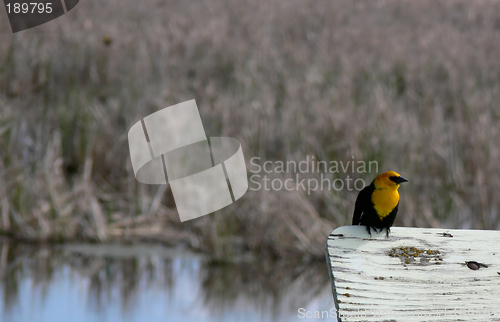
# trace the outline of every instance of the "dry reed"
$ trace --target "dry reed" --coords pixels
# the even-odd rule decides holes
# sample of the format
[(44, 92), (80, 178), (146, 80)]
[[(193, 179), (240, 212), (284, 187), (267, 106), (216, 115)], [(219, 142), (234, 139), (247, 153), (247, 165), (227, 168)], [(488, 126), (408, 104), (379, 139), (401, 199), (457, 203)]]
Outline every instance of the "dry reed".
[[(161, 108), (195, 98), (208, 136), (231, 136), (241, 141), (247, 161), (256, 156), (266, 160), (302, 160), (311, 155), (320, 160), (377, 160), (381, 172), (392, 168), (411, 180), (403, 189), (398, 226), (498, 229), (500, 225), (499, 207), (500, 143), (500, 44), (500, 4), (492, 1), (271, 1), (253, 0), (239, 1), (207, 0), (195, 4), (176, 1), (82, 1), (70, 14), (34, 31), (0, 35), (0, 231), (20, 238), (60, 240), (145, 239), (176, 243), (181, 241), (222, 259), (243, 251), (258, 251), (281, 257), (293, 253), (322, 256), (327, 233), (337, 226), (349, 224), (356, 191), (317, 191), (309, 195), (303, 191), (249, 191), (240, 201), (212, 215), (180, 225), (169, 188), (139, 185), (134, 179), (128, 154), (126, 131), (137, 120)], [(368, 180), (376, 175), (343, 173)]]

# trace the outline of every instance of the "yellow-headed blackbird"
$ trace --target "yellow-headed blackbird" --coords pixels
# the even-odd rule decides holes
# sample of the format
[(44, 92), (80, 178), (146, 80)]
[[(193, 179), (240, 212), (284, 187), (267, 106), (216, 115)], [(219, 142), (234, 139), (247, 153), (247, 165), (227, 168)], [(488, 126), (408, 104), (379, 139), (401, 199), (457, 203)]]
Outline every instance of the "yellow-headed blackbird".
[(370, 185), (361, 190), (356, 200), (352, 223), (354, 225), (363, 225), (367, 227), (367, 230), (371, 237), (371, 227), (377, 232), (381, 232), (383, 228), (387, 228), (386, 236), (389, 237), (390, 228), (393, 224), (398, 211), (399, 199), (398, 189), (401, 183), (409, 181), (393, 171), (389, 171), (377, 176)]

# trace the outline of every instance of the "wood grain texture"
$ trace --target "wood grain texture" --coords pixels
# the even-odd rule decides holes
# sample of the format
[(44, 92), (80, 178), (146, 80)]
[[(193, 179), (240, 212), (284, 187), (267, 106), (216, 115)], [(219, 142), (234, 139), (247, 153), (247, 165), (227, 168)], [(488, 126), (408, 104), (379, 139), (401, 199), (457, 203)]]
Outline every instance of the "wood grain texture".
[(390, 236), (387, 240), (384, 231), (379, 234), (373, 232), (371, 239), (364, 226), (345, 226), (335, 230), (329, 235), (326, 247), (326, 254), (331, 280), (334, 299), (339, 321), (500, 321), (500, 231), (458, 230), (392, 227)]

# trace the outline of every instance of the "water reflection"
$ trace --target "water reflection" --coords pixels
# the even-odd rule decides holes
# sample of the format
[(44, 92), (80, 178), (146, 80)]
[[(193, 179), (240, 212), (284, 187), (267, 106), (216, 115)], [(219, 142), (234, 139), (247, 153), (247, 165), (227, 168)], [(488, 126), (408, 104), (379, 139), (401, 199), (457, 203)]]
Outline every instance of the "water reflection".
[(184, 251), (149, 245), (87, 245), (41, 246), (0, 242), (0, 321), (176, 321), (290, 321), (299, 320), (297, 313), (298, 307), (310, 310), (329, 310), (333, 305), (325, 262), (304, 265), (290, 262), (262, 260), (258, 258), (241, 260), (231, 264), (220, 264), (212, 263), (202, 256)]

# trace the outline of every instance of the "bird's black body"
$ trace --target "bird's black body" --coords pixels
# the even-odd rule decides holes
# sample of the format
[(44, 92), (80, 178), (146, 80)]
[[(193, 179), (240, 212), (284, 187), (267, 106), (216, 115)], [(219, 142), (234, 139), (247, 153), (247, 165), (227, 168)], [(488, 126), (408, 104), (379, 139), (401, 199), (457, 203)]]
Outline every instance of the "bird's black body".
[(383, 228), (386, 228), (386, 233), (387, 237), (389, 236), (390, 228), (393, 224), (397, 214), (398, 210), (399, 202), (393, 210), (385, 217), (381, 220), (377, 213), (375, 209), (371, 198), (375, 188), (374, 182), (373, 182), (362, 190), (361, 190), (356, 200), (354, 213), (352, 223), (352, 225), (363, 225), (367, 227), (367, 231), (371, 236), (371, 227), (377, 232), (381, 232)]

